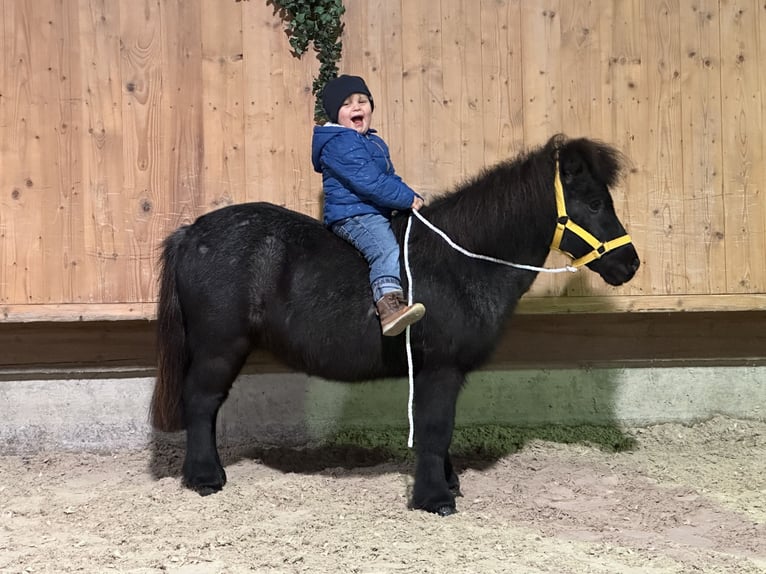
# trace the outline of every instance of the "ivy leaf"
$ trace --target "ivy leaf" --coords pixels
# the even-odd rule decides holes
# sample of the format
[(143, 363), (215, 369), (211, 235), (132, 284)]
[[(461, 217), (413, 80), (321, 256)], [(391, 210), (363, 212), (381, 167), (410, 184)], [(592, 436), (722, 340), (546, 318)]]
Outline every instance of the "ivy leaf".
[(338, 69), (337, 65), (342, 53), (342, 44), (340, 40), (343, 29), (342, 15), (346, 12), (342, 0), (266, 0), (267, 4), (272, 4), (282, 17), (292, 50), (296, 57), (300, 57), (307, 51), (309, 43), (312, 44), (320, 65), (318, 75), (313, 81), (312, 91), (315, 95), (315, 121), (320, 122), (326, 120), (319, 96), (326, 82), (337, 76)]

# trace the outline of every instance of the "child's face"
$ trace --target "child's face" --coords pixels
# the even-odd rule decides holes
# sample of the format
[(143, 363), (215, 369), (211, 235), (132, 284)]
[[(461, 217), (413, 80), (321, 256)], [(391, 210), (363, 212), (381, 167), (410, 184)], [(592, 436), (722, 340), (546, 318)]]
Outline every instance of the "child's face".
[(340, 108), (338, 114), (338, 123), (343, 126), (353, 129), (361, 134), (365, 134), (369, 129), (371, 124), (372, 108), (368, 96), (364, 94), (356, 93), (349, 96), (344, 102)]

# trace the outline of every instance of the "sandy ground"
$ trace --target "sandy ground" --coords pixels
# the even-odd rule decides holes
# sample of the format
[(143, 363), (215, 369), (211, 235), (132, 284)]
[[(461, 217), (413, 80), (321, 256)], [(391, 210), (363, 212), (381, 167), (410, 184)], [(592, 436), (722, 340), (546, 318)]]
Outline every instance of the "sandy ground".
[(410, 462), (384, 462), (366, 467), (303, 468), (240, 456), (225, 456), (229, 482), (222, 493), (203, 498), (181, 487), (178, 475), (179, 453), (165, 453), (165, 472), (149, 451), (102, 454), (47, 453), (0, 457), (0, 572), (92, 572), (214, 574), (242, 572), (401, 573), (747, 573), (766, 572), (766, 424), (719, 418), (693, 426), (665, 425), (628, 431), (637, 441), (631, 451), (614, 453), (584, 444), (567, 445), (535, 440), (516, 453), (491, 461), (463, 463), (459, 513), (446, 519), (406, 509), (412, 481)]

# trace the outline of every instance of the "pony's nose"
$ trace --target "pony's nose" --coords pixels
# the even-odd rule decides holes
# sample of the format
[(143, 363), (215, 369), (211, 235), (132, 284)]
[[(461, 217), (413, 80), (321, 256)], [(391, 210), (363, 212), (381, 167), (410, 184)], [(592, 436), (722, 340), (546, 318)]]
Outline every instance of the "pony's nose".
[(631, 268), (634, 274), (639, 268), (640, 266), (640, 259), (636, 256), (631, 265)]

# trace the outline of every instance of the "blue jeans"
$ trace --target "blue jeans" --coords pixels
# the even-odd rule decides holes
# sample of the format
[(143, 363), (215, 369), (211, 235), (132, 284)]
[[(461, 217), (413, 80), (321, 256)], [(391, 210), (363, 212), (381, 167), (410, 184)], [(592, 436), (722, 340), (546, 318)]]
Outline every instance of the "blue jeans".
[(356, 247), (366, 259), (370, 268), (369, 277), (375, 303), (386, 294), (402, 290), (400, 278), (400, 252), (398, 243), (387, 218), (378, 214), (367, 214), (344, 219), (332, 225), (333, 232)]

